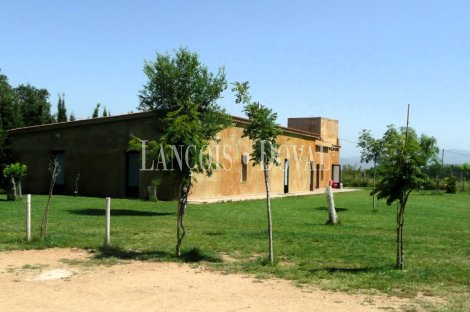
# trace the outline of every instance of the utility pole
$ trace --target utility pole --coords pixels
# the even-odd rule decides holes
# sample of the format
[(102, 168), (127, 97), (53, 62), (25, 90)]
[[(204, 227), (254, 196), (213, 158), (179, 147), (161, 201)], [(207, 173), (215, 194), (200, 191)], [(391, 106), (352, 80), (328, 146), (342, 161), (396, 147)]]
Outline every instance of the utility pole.
[(409, 123), (409, 116), (410, 108), (410, 104), (408, 104), (407, 119), (406, 131), (405, 140), (405, 144), (407, 144), (408, 133)]

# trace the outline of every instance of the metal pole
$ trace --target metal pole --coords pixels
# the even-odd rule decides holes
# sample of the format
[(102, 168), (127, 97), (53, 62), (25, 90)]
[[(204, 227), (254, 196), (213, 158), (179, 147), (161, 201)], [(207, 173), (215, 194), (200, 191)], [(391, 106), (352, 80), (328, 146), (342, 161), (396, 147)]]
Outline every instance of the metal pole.
[(31, 241), (31, 194), (27, 194), (26, 199), (26, 241)]
[(105, 242), (105, 246), (109, 246), (110, 242), (110, 197), (106, 197), (106, 229)]

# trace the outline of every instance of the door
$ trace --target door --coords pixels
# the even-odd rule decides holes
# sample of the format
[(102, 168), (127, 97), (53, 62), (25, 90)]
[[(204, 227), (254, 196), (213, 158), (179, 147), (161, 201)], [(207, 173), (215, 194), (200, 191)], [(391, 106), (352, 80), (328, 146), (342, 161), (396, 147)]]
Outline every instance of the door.
[(314, 191), (315, 187), (314, 176), (314, 161), (310, 161), (310, 191)]
[(316, 177), (316, 188), (319, 189), (320, 183), (320, 166), (318, 163), (316, 167), (317, 172)]
[(126, 197), (139, 197), (139, 176), (140, 168), (139, 163), (140, 153), (135, 151), (126, 153)]
[(287, 159), (285, 159), (284, 174), (284, 192), (286, 195), (289, 191), (289, 160)]
[(341, 165), (332, 165), (332, 180), (337, 183), (341, 183)]

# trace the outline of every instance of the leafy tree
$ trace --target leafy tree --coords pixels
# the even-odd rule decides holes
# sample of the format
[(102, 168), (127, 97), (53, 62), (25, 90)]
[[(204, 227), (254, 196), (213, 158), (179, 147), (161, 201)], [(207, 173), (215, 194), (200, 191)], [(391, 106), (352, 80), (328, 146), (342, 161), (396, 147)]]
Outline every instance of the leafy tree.
[(98, 118), (99, 116), (99, 109), (101, 105), (101, 103), (98, 103), (95, 108), (93, 112), (92, 118)]
[(361, 155), (361, 162), (370, 163), (368, 162), (373, 161), (374, 165), (373, 182), (373, 192), (372, 190), (373, 198), (373, 211), (376, 211), (375, 196), (376, 174), (376, 168), (378, 160), (381, 155), (383, 151), (383, 141), (380, 139), (374, 139), (371, 134), (369, 130), (363, 129), (358, 142), (357, 146), (362, 148)]
[(14, 163), (16, 164), (11, 164), (6, 166), (3, 171), (3, 175), (6, 181), (5, 185), (10, 185), (7, 189), (8, 197), (9, 200), (16, 200), (17, 198), (22, 199), (22, 191), (21, 182), (22, 178), (26, 175), (27, 166), (19, 163)]
[(385, 170), (385, 176), (379, 183), (374, 192), (377, 194), (378, 199), (386, 199), (387, 206), (397, 201), (397, 249), (396, 268), (404, 270), (404, 258), (403, 229), (405, 218), (405, 209), (410, 193), (414, 190), (418, 189), (423, 182), (427, 179), (427, 176), (420, 171), (423, 165), (422, 148), (415, 136), (408, 136), (408, 131), (404, 134), (397, 130), (391, 125), (383, 136), (385, 161), (383, 165)]
[(13, 88), (9, 84), (7, 76), (0, 73), (0, 164), (6, 164), (11, 163), (12, 152), (11, 147), (11, 138), (6, 131), (16, 127), (16, 119), (14, 103), (15, 101), (15, 96)]
[(65, 104), (65, 95), (63, 92), (62, 97), (59, 93), (58, 95), (59, 99), (58, 101), (57, 108), (58, 112), (57, 113), (57, 122), (66, 122), (68, 121), (66, 109)]
[(470, 165), (466, 162), (460, 166), (460, 168), (464, 176), (467, 177), (470, 173)]
[(70, 114), (69, 120), (71, 121), (75, 121), (76, 119), (76, 118), (73, 112)]
[(102, 115), (103, 117), (107, 117), (108, 115), (107, 111), (106, 110), (106, 106), (103, 107), (103, 111)]
[(426, 166), (431, 163), (434, 162), (438, 162), (440, 161), (438, 156), (439, 152), (439, 148), (437, 145), (437, 140), (435, 137), (431, 137), (424, 134), (421, 134), (420, 138), (419, 139), (419, 144), (421, 148), (421, 156), (423, 165), (422, 167)]
[(276, 158), (280, 154), (276, 151), (280, 146), (276, 138), (283, 133), (276, 122), (277, 114), (272, 112), (272, 110), (255, 102), (251, 102), (251, 97), (248, 92), (249, 86), (248, 81), (243, 83), (237, 82), (233, 83), (232, 91), (236, 92), (236, 104), (244, 104), (244, 111), (250, 122), (243, 132), (242, 138), (247, 136), (252, 142), (252, 147), (253, 151), (250, 155), (250, 160), (253, 161), (253, 166), (260, 165), (262, 166), (265, 179), (266, 194), (267, 202), (268, 231), (269, 237), (269, 255), (270, 263), (273, 264), (273, 250), (272, 223), (270, 201), (269, 176), (269, 171), (273, 164), (278, 166), (280, 165)]
[[(205, 174), (211, 177), (212, 171), (216, 167), (208, 154), (204, 153), (210, 141), (216, 139), (216, 134), (231, 125), (231, 117), (216, 102), (227, 87), (224, 68), (220, 68), (216, 76), (210, 72), (206, 66), (200, 63), (198, 55), (184, 48), (179, 48), (173, 57), (168, 54), (157, 54), (155, 62), (145, 62), (144, 71), (148, 78), (148, 82), (140, 92), (140, 110), (153, 110), (155, 118), (154, 127), (157, 133), (162, 134), (158, 140), (149, 142), (146, 146), (146, 159), (157, 160), (157, 165), (162, 164), (166, 168), (174, 161), (178, 162), (178, 156), (186, 160), (173, 167), (172, 177), (177, 189), (178, 199), (177, 222), (177, 237), (176, 254), (180, 256), (180, 247), (185, 234), (183, 219), (186, 210), (187, 198), (197, 174)], [(129, 150), (141, 150), (142, 141), (135, 137), (131, 140)], [(184, 156), (176, 153), (183, 152)]]
[(21, 85), (14, 89), (16, 100), (16, 115), (17, 119), (16, 123), (16, 127), (27, 127), (37, 125), (53, 123), (55, 120), (50, 110), (51, 106), (48, 100), (50, 95), (46, 89), (37, 89), (36, 87), (29, 85)]

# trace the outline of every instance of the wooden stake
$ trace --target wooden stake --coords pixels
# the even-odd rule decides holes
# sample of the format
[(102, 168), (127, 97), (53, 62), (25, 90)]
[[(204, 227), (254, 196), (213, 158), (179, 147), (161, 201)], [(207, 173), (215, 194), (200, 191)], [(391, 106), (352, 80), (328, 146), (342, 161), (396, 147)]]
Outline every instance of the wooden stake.
[(109, 246), (110, 244), (110, 197), (106, 197), (106, 229), (105, 242), (105, 246)]
[(31, 194), (27, 194), (26, 199), (26, 241), (31, 241)]

